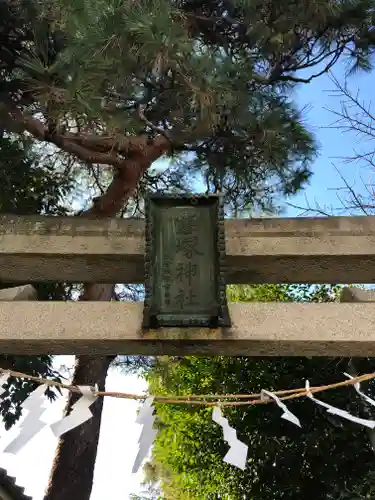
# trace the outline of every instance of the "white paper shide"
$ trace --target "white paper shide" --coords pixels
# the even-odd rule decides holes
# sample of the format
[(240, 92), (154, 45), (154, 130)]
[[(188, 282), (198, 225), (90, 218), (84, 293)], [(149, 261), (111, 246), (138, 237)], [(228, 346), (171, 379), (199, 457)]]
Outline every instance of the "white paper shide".
[(42, 384), (26, 398), (22, 405), (23, 412), (25, 411), (26, 415), (20, 425), (19, 433), (5, 448), (3, 452), (12, 454), (16, 454), (33, 438), (48, 424), (41, 419), (46, 410), (47, 399), (45, 396), (45, 392), (49, 386)]
[[(79, 397), (69, 414), (50, 424), (46, 421), (45, 416), (50, 405), (45, 393), (49, 386), (47, 381), (41, 380), (42, 384), (27, 397), (22, 405), (22, 417), (16, 436), (4, 446), (1, 441), (0, 451), (14, 455), (18, 453), (44, 428), (50, 428), (55, 437), (59, 437), (88, 421), (93, 415), (90, 408), (98, 397), (98, 388), (89, 386), (78, 386)], [(236, 429), (232, 427), (224, 416), (222, 411), (223, 403), (215, 403), (212, 413), (212, 420), (222, 428), (223, 438), (230, 447), (222, 460), (227, 463), (243, 470), (247, 467), (248, 446), (238, 439)], [(154, 396), (146, 398), (135, 421), (142, 426), (138, 443), (139, 447), (131, 473), (137, 473), (148, 454), (158, 432), (154, 427), (155, 422), (154, 407)], [(315, 397), (307, 379), (305, 387), (307, 398), (313, 403), (324, 408), (328, 413), (375, 430), (375, 420), (357, 417), (344, 410), (335, 407)], [(260, 396), (263, 401), (273, 401), (282, 411), (281, 417), (301, 428), (300, 420), (291, 412), (283, 401), (274, 393), (263, 389)], [(353, 386), (358, 395), (369, 405), (375, 406), (375, 400), (371, 398), (361, 391), (360, 382), (355, 382)], [(13, 372), (0, 371), (0, 398), (6, 390), (4, 386)], [(353, 379), (351, 375), (345, 373), (346, 378)], [(15, 373), (16, 377), (22, 374)]]
[(266, 399), (270, 398), (270, 399), (274, 400), (278, 407), (282, 409), (283, 413), (280, 417), (291, 422), (299, 427), (301, 427), (300, 421), (299, 420), (287, 407), (274, 393), (265, 390), (261, 390), (261, 399), (265, 400)]
[(235, 466), (243, 470), (245, 469), (247, 460), (248, 446), (237, 438), (237, 432), (234, 428), (229, 425), (228, 419), (223, 417), (221, 409), (219, 406), (215, 406), (213, 410), (212, 416), (212, 420), (222, 427), (223, 431), (223, 437), (230, 447), (228, 451), (223, 460), (227, 463)]
[(95, 393), (95, 388), (88, 386), (78, 386), (78, 388), (82, 394), (78, 401), (73, 405), (70, 414), (50, 425), (50, 427), (54, 435), (58, 438), (65, 433), (77, 427), (92, 418), (92, 413), (89, 407), (96, 401), (97, 397)]
[[(83, 386), (78, 387), (82, 395), (77, 402), (73, 405), (71, 413), (67, 416), (50, 425), (43, 419), (45, 413), (50, 407), (50, 403), (44, 392), (48, 389), (48, 385), (42, 384), (28, 396), (22, 404), (22, 419), (18, 429), (18, 433), (2, 450), (2, 452), (17, 455), (27, 444), (32, 439), (43, 429), (48, 426), (50, 427), (54, 435), (58, 437), (67, 432), (80, 425), (92, 417), (92, 414), (89, 408), (97, 398), (94, 388)], [(0, 378), (0, 395), (4, 392), (2, 386), (10, 375), (2, 375)]]
[(367, 427), (371, 429), (375, 429), (375, 421), (373, 420), (363, 419), (352, 415), (348, 412), (344, 410), (335, 407), (327, 403), (320, 400), (316, 399), (310, 391), (310, 385), (308, 380), (306, 383), (307, 397), (316, 404), (322, 407), (326, 408), (327, 412), (330, 414), (338, 416), (342, 418)]
[(137, 417), (136, 422), (142, 425), (142, 429), (138, 444), (139, 444), (138, 452), (133, 466), (132, 473), (137, 473), (143, 461), (146, 457), (155, 439), (157, 432), (153, 427), (155, 420), (155, 416), (153, 415), (154, 409), (153, 405), (154, 397), (151, 396), (146, 399)]

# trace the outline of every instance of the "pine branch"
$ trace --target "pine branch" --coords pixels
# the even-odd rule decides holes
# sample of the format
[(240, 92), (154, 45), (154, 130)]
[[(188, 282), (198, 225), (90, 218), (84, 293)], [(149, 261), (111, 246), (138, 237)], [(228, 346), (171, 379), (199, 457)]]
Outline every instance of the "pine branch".
[[(48, 142), (58, 147), (63, 151), (74, 155), (77, 159), (90, 164), (111, 165), (121, 169), (127, 157), (134, 155), (146, 153), (149, 145), (154, 145), (154, 140), (150, 140), (147, 134), (132, 137), (124, 136), (106, 136), (82, 134), (74, 134), (70, 132), (50, 134), (47, 127), (39, 119), (22, 114), (19, 109), (13, 109), (7, 113), (9, 129), (14, 132), (21, 133), (28, 132), (37, 139), (44, 142)], [(163, 133), (163, 138), (156, 139), (156, 144), (163, 143), (167, 150), (168, 148), (167, 144), (168, 140)]]

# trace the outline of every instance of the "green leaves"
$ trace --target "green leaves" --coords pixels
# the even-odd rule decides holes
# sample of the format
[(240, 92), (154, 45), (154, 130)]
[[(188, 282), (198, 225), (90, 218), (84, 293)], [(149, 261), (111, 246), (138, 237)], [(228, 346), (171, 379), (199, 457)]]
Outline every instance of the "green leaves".
[[(243, 497), (261, 500), (297, 500), (304, 498), (340, 500), (340, 494), (361, 480), (363, 472), (373, 462), (373, 453), (366, 432), (358, 426), (347, 424), (337, 426), (326, 418), (325, 414), (307, 400), (291, 401), (287, 407), (300, 418), (303, 428), (299, 429), (280, 419), (279, 411), (273, 405), (226, 408), (225, 415), (238, 432), (238, 437), (249, 445), (249, 460), (245, 472), (230, 467), (221, 460), (227, 450), (219, 431), (211, 422), (212, 409), (190, 406), (157, 405), (157, 416), (160, 427), (153, 453), (154, 480), (161, 480), (165, 500), (192, 498), (196, 499), (221, 498), (236, 500)], [(210, 357), (162, 358), (146, 374), (151, 393), (172, 394), (232, 394), (259, 393), (262, 388), (273, 390), (303, 386), (306, 378), (314, 384), (323, 384), (341, 380), (346, 367), (346, 361), (326, 358), (255, 358), (257, 357)], [(271, 301), (329, 302), (337, 300), (339, 287), (312, 285), (246, 285), (228, 287), (229, 300), (254, 301)], [(361, 408), (351, 392), (344, 389), (331, 392), (326, 396), (333, 405), (361, 415)], [(368, 480), (365, 486), (355, 494), (371, 491)], [(370, 361), (362, 360), (361, 372)]]
[[(53, 0), (46, 3), (34, 2), (21, 13), (16, 8), (6, 20), (17, 27), (16, 33), (24, 32), (28, 43), (15, 43), (10, 34), (2, 43), (17, 53), (16, 66), (6, 63), (2, 93), (14, 102), (9, 83), (16, 80), (23, 91), (22, 97), (49, 121), (53, 121), (60, 130), (69, 125), (90, 134), (131, 135), (154, 133), (155, 127), (167, 128), (173, 144), (173, 155), (181, 157), (186, 150), (194, 154), (176, 170), (177, 175), (200, 174), (208, 191), (224, 191), (228, 209), (236, 214), (244, 210), (277, 211), (276, 200), (281, 196), (290, 196), (305, 186), (311, 175), (310, 167), (317, 148), (314, 138), (304, 125), (300, 113), (284, 95), (295, 85), (296, 72), (302, 69), (311, 77), (331, 67), (340, 56), (351, 55), (355, 62), (354, 68), (369, 69), (375, 41), (372, 28), (374, 0), (354, 0), (341, 2), (281, 1), (264, 2), (259, 0), (232, 2), (211, 1), (174, 3), (167, 0), (122, 1), (118, 0)], [(139, 105), (144, 109), (148, 123), (138, 114)]]
[[(296, 3), (274, 2), (266, 6), (261, 1), (237, 2), (236, 7), (215, 1), (203, 2), (200, 10), (190, 1), (178, 8), (166, 0), (141, 1), (93, 0), (55, 0), (44, 7), (47, 19), (57, 19), (59, 27), (64, 29), (69, 39), (70, 64), (93, 86), (93, 96), (105, 95), (109, 88), (127, 90), (123, 100), (130, 103), (135, 93), (135, 86), (151, 77), (153, 88), (148, 104), (157, 121), (166, 120), (180, 107), (180, 103), (160, 99), (166, 88), (184, 94), (184, 132), (195, 129), (197, 119), (202, 126), (199, 130), (202, 138), (215, 136), (215, 116), (225, 109), (233, 118), (245, 114), (254, 93), (263, 85), (278, 86), (300, 67), (308, 68), (324, 61), (332, 47), (327, 46), (337, 40), (337, 54), (348, 44), (352, 44), (351, 53), (356, 54), (365, 68), (365, 48), (371, 52), (370, 21), (371, 2), (362, 0), (337, 4), (302, 1)], [(122, 116), (124, 129), (130, 117), (126, 112)], [(182, 132), (173, 124), (178, 139)], [(36, 43), (41, 43), (43, 37), (35, 35)], [(167, 76), (171, 70), (174, 74), (169, 82)], [(193, 132), (193, 143), (199, 140)], [(72, 95), (67, 82), (67, 94)], [(206, 120), (206, 108), (211, 116)], [(185, 133), (183, 142), (189, 141)], [(157, 76), (152, 72), (158, 67)], [(88, 114), (93, 107), (87, 106)], [(291, 30), (291, 21), (296, 28)]]

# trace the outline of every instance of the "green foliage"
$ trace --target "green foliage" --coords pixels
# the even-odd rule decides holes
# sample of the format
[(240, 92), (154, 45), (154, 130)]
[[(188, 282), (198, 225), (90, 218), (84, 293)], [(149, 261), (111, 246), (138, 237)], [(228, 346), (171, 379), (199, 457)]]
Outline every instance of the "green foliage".
[(9, 213), (18, 215), (35, 214), (64, 215), (67, 211), (63, 204), (64, 199), (73, 187), (72, 179), (57, 171), (52, 164), (45, 163), (41, 164), (38, 155), (32, 148), (32, 143), (20, 142), (8, 137), (1, 137), (0, 142), (1, 157), (0, 162), (0, 213)]
[[(298, 500), (302, 498), (309, 500), (338, 499), (341, 492), (356, 485), (363, 472), (373, 462), (373, 454), (367, 434), (361, 427), (333, 418), (307, 400), (289, 401), (288, 406), (301, 420), (302, 430), (279, 418), (280, 410), (274, 405), (224, 409), (225, 415), (237, 430), (239, 438), (249, 445), (248, 465), (244, 472), (221, 461), (227, 450), (220, 431), (211, 421), (211, 409), (200, 409), (195, 406), (157, 405), (157, 419), (159, 430), (153, 452), (154, 477), (161, 479), (165, 499), (217, 499)], [(347, 360), (327, 358), (291, 358), (221, 357), (161, 358), (146, 374), (151, 393), (174, 395), (200, 394), (259, 393), (262, 388), (272, 390), (301, 387), (308, 378), (313, 386), (343, 380), (342, 374), (347, 368)], [(270, 301), (331, 302), (337, 300), (340, 287), (314, 286), (259, 285), (253, 286), (229, 287), (229, 297), (235, 300), (249, 301)], [(363, 410), (350, 389), (341, 389), (320, 396), (335, 405), (361, 415)], [(371, 360), (355, 360), (361, 370), (371, 369)]]
[[(40, 385), (29, 380), (23, 380), (19, 378), (11, 377), (5, 386), (6, 390), (2, 397), (0, 404), (0, 414), (6, 429), (8, 429), (14, 425), (21, 416), (21, 406), (26, 397)], [(6, 365), (11, 365), (14, 370), (34, 376), (52, 379), (61, 383), (62, 381), (59, 375), (52, 367), (52, 356), (48, 355), (40, 356), (16, 356), (0, 355), (0, 367), (4, 366), (5, 361)], [(51, 400), (56, 399), (56, 392), (48, 388), (45, 395)]]
[[(288, 97), (288, 92), (298, 81), (309, 81), (331, 68), (342, 54), (354, 59), (354, 68), (370, 69), (374, 42), (373, 20), (374, 0), (311, 1), (263, 0), (222, 1), (118, 0), (5, 0), (0, 6), (0, 119), (3, 129), (23, 136), (25, 121), (37, 116), (47, 128), (33, 133), (38, 140), (50, 142), (62, 148), (69, 142), (95, 152), (106, 151), (103, 145), (108, 138), (117, 138), (110, 152), (121, 159), (129, 158), (128, 137), (168, 135), (173, 147), (172, 156), (180, 161), (170, 176), (161, 178), (158, 188), (186, 187), (194, 176), (205, 182), (207, 191), (223, 191), (232, 210), (254, 207), (271, 210), (277, 196), (293, 194), (308, 182), (316, 149), (314, 138), (304, 125), (301, 114)], [(309, 430), (304, 434), (281, 421), (274, 407), (229, 412), (243, 439), (251, 444), (252, 453), (246, 474), (228, 467), (221, 461), (226, 449), (206, 410), (161, 407), (158, 414), (162, 428), (155, 450), (155, 462), (170, 498), (217, 498), (255, 498), (323, 498), (333, 482), (351, 485), (359, 467), (357, 457), (361, 450), (362, 466), (370, 457), (362, 431), (350, 428), (353, 438), (348, 443), (346, 429), (327, 429), (328, 422), (305, 402), (293, 404)], [(245, 392), (299, 385), (306, 376), (316, 383), (338, 379), (340, 369), (335, 361), (287, 359), (217, 358), (161, 359), (148, 373), (151, 388), (163, 392)], [(19, 168), (12, 169), (13, 162), (7, 159), (0, 191), (1, 207), (17, 213), (62, 213), (58, 198), (65, 193), (55, 167), (43, 167), (18, 156)], [(274, 286), (229, 291), (240, 300), (297, 300), (328, 301), (334, 298), (328, 288), (290, 288)], [(30, 372), (50, 375), (50, 357), (26, 359), (13, 359)], [(39, 288), (42, 297), (63, 296), (63, 288)], [(21, 391), (9, 394), (16, 419)], [(5, 159), (12, 153), (10, 144), (4, 145)], [(328, 458), (333, 454), (338, 458), (333, 464)], [(339, 478), (339, 462), (345, 470)], [(320, 492), (311, 497), (316, 484)], [(24, 396), (31, 387), (22, 386)], [(205, 446), (210, 437), (214, 446)]]
[[(2, 43), (6, 48), (0, 55), (3, 70), (0, 85), (0, 97), (6, 109), (12, 106), (34, 113), (33, 103), (49, 125), (49, 133), (54, 134), (65, 131), (68, 122), (87, 133), (114, 135), (156, 134), (162, 129), (172, 140), (174, 155), (180, 160), (180, 168), (203, 181), (208, 191), (223, 190), (229, 207), (235, 210), (257, 205), (263, 210), (272, 210), (276, 197), (292, 195), (307, 183), (311, 174), (310, 165), (317, 149), (314, 138), (304, 125), (299, 112), (287, 96), (287, 90), (299, 81), (308, 81), (331, 68), (342, 54), (354, 59), (356, 68), (370, 69), (374, 45), (373, 22), (374, 0), (312, 2), (308, 0), (263, 2), (258, 0), (236, 2), (216, 0), (207, 1), (131, 0), (52, 0), (48, 2), (7, 0), (3, 9)], [(193, 152), (194, 162), (186, 162), (186, 152)], [(299, 77), (299, 69), (308, 74), (304, 80)]]
[(375, 472), (372, 467), (369, 473), (365, 474), (360, 480), (358, 484), (350, 491), (346, 490), (339, 495), (335, 500), (372, 500), (375, 496)]
[[(63, 215), (67, 212), (63, 205), (63, 199), (72, 187), (72, 180), (68, 177), (53, 171), (52, 165), (41, 164), (38, 154), (32, 148), (32, 144), (26, 141), (22, 143), (9, 137), (0, 137), (0, 214), (10, 214), (25, 215), (36, 214)], [(39, 385), (27, 380), (11, 378), (0, 404), (0, 413), (7, 428), (11, 427), (20, 417), (20, 406), (29, 393)], [(11, 368), (35, 376), (40, 376), (60, 380), (59, 375), (52, 370), (52, 356), (20, 356), (0, 355), (0, 367)], [(69, 287), (63, 284), (57, 284), (33, 283), (38, 292), (38, 297), (42, 300), (63, 300), (69, 297)], [(12, 287), (17, 285), (10, 283), (1, 283), (0, 288)], [(51, 398), (55, 396), (54, 392), (48, 391), (47, 396)]]

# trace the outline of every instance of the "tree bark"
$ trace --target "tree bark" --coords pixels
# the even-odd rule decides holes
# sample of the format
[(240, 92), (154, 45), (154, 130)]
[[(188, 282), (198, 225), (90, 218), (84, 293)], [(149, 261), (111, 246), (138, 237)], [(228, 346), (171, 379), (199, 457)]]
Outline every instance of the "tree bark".
[(39, 141), (46, 142), (53, 144), (62, 150), (73, 155), (83, 162), (90, 164), (112, 165), (124, 174), (132, 170), (129, 165), (132, 158), (136, 163), (145, 160), (149, 154), (153, 155), (157, 149), (160, 156), (170, 148), (170, 141), (163, 135), (150, 139), (147, 133), (138, 136), (116, 135), (99, 135), (84, 133), (74, 133), (66, 131), (60, 133), (56, 130), (52, 135), (46, 124), (34, 117), (23, 113), (16, 107), (10, 108), (0, 109), (0, 121), (6, 122), (7, 130), (14, 133), (22, 133), (26, 131)]
[[(93, 206), (87, 211), (83, 212), (80, 216), (96, 218), (115, 217), (135, 190), (140, 179), (153, 162), (171, 149), (170, 141), (162, 134), (150, 139), (147, 133), (137, 136), (120, 135), (110, 136), (81, 133), (73, 133), (59, 129), (51, 133), (45, 123), (30, 115), (25, 114), (19, 109), (11, 106), (9, 109), (1, 110), (1, 117), (7, 124), (7, 128), (14, 133), (30, 132), (38, 141), (51, 143), (85, 163), (108, 165), (115, 167), (113, 179), (106, 192), (93, 201)], [(93, 416), (89, 421), (64, 435), (59, 442), (44, 500), (89, 500), (91, 493), (93, 476), (97, 450), (103, 401), (100, 397), (92, 407)], [(92, 385), (96, 383), (104, 390), (106, 376), (109, 366), (114, 357), (95, 357), (86, 355), (77, 357), (73, 385)], [(103, 285), (87, 284), (80, 300), (107, 301), (113, 298), (114, 285)], [(70, 412), (77, 396), (70, 395), (66, 408), (66, 414)]]
[[(103, 398), (98, 398), (90, 408), (94, 416), (84, 424), (66, 433), (59, 441), (53, 464), (50, 478), (45, 495), (43, 500), (88, 500), (91, 494), (100, 428)], [(108, 369), (113, 357), (80, 356), (77, 358), (73, 380), (73, 385), (90, 385), (97, 382), (100, 389), (104, 388)], [(68, 413), (79, 397), (76, 393), (70, 393), (66, 409)]]
[[(82, 425), (64, 435), (59, 442), (44, 500), (89, 500), (91, 495), (103, 404), (103, 398), (99, 398), (92, 406), (93, 417)], [(93, 206), (87, 211), (80, 216), (99, 218), (116, 216), (135, 189), (139, 180), (152, 163), (169, 150), (170, 145), (166, 137), (158, 137), (147, 143), (144, 148), (128, 157), (115, 172), (112, 182), (105, 193), (94, 201)], [(77, 357), (75, 370), (72, 385), (93, 385), (97, 383), (100, 389), (104, 389), (107, 372), (110, 365), (115, 356), (99, 357), (86, 355)], [(86, 284), (84, 292), (79, 300), (102, 301), (110, 301), (113, 297), (114, 285)], [(70, 394), (66, 409), (67, 415), (70, 411), (77, 398), (77, 394)]]

